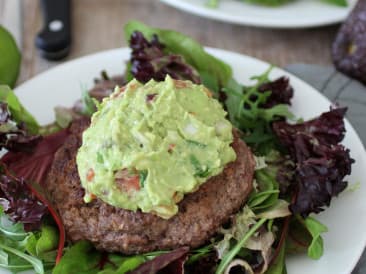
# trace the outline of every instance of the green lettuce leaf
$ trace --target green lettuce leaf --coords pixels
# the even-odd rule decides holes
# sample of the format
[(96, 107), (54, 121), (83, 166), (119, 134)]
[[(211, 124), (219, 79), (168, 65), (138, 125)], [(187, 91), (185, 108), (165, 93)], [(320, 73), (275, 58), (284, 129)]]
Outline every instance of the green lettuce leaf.
[(131, 21), (124, 26), (125, 40), (128, 41), (134, 31), (140, 31), (149, 40), (151, 40), (154, 34), (158, 35), (159, 41), (166, 46), (166, 52), (176, 54), (183, 56), (186, 62), (198, 70), (204, 84), (209, 88), (220, 86), (225, 86), (232, 77), (232, 72), (231, 67), (222, 61), (207, 53), (201, 45), (191, 38), (181, 33), (174, 31), (155, 28), (150, 27), (138, 21)]
[(21, 271), (32, 269), (37, 273), (41, 274), (45, 273), (45, 267), (53, 266), (53, 263), (45, 265), (42, 260), (32, 255), (27, 252), (27, 246), (29, 246), (29, 242), (33, 240), (34, 234), (30, 232), (25, 232), (22, 225), (19, 223), (13, 223), (7, 219), (1, 208), (0, 213), (0, 267), (7, 269), (14, 273), (17, 273)]
[(319, 259), (323, 254), (323, 240), (321, 234), (328, 231), (327, 227), (312, 217), (303, 218), (299, 215), (295, 215), (290, 222), (289, 232), (286, 242), (287, 240), (286, 253), (302, 253), (306, 251), (308, 256), (313, 259)]
[(6, 102), (14, 120), (18, 123), (23, 122), (26, 124), (27, 128), (31, 134), (37, 134), (39, 130), (40, 127), (38, 123), (34, 117), (26, 110), (19, 100), (15, 94), (9, 87), (4, 85), (0, 85), (0, 101)]
[(307, 229), (311, 235), (312, 236), (312, 240), (309, 247), (308, 248), (308, 256), (313, 259), (319, 259), (323, 254), (323, 240), (321, 236), (321, 234), (328, 231), (327, 227), (315, 219), (311, 217), (307, 217), (304, 221), (304, 223)]
[(225, 103), (231, 123), (237, 128), (243, 131), (244, 135), (243, 140), (252, 147), (257, 154), (262, 155), (268, 154), (271, 150), (277, 148), (276, 139), (271, 127), (271, 123), (281, 118), (293, 118), (293, 114), (289, 110), (289, 106), (285, 104), (278, 104), (272, 107), (264, 107), (272, 91), (262, 92), (259, 89), (262, 85), (271, 81), (269, 77), (272, 67), (270, 67), (263, 74), (250, 78), (256, 82), (250, 86), (244, 86), (240, 84), (234, 79), (230, 79), (226, 86), (223, 89), (227, 98), (226, 97)]
[(53, 270), (52, 274), (66, 274), (71, 273), (88, 274), (97, 273), (101, 270), (98, 268), (98, 264), (101, 255), (95, 250), (91, 243), (84, 241), (80, 241), (72, 246), (67, 250), (59, 263)]
[(79, 241), (70, 247), (65, 253), (60, 262), (53, 270), (52, 274), (68, 274), (72, 273), (85, 274), (124, 274), (131, 270), (135, 269), (138, 266), (146, 261), (148, 256), (143, 255), (127, 256), (116, 254), (108, 254), (97, 251), (90, 242), (84, 241)]

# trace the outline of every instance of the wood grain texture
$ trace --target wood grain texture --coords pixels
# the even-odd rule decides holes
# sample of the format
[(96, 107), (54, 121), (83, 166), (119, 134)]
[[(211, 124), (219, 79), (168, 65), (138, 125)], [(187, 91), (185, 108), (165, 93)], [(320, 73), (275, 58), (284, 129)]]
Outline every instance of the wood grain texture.
[[(72, 30), (73, 42), (70, 54), (65, 61), (99, 51), (118, 47), (126, 46), (123, 36), (122, 26), (131, 19), (140, 20), (148, 24), (158, 27), (175, 29), (191, 36), (204, 45), (221, 48), (253, 56), (264, 60), (279, 66), (297, 62), (331, 65), (330, 52), (330, 45), (339, 26), (324, 27), (316, 29), (298, 30), (276, 30), (237, 26), (198, 17), (175, 9), (155, 0), (72, 0)], [(32, 0), (23, 0), (23, 60), (21, 72), (18, 84), (59, 63), (46, 61), (39, 56), (34, 44), (35, 36), (42, 26), (41, 14), (38, 1)], [(0, 7), (5, 4), (7, 0), (0, 0)]]

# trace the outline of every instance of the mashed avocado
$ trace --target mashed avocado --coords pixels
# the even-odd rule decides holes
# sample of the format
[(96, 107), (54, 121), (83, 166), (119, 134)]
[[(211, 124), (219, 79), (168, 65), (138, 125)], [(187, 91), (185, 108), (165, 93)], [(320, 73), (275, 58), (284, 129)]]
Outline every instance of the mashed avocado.
[(225, 119), (226, 113), (221, 106), (204, 86), (193, 84), (189, 81), (172, 80), (168, 75), (164, 82), (156, 82), (152, 80), (144, 85), (133, 79), (126, 87), (117, 88), (112, 95), (104, 100), (98, 110), (92, 117), (91, 125), (83, 134), (83, 143), (77, 154), (77, 165), (82, 185), (86, 192), (84, 199), (87, 203), (96, 197), (111, 205), (126, 209), (153, 213), (164, 218), (170, 218), (178, 212), (177, 204), (185, 194), (194, 191), (209, 178), (222, 172), (225, 165), (236, 159), (236, 154), (230, 145), (233, 141), (232, 126), (229, 121)]

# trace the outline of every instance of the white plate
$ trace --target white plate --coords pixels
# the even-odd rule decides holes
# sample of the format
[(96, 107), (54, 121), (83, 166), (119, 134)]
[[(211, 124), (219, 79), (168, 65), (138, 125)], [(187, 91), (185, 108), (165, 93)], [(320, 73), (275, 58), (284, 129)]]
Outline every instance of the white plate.
[[(303, 255), (294, 256), (288, 259), (288, 274), (323, 274), (332, 273), (343, 274), (350, 273), (357, 261), (366, 243), (366, 203), (364, 199), (366, 195), (366, 187), (363, 183), (356, 192), (347, 191), (341, 194), (338, 198), (333, 200), (332, 207), (318, 217), (328, 226), (329, 232), (324, 235), (325, 253), (323, 257), (317, 261), (312, 260)], [(79, 98), (83, 87), (89, 88), (93, 86), (93, 80), (103, 68), (110, 74), (121, 74), (124, 70), (124, 63), (129, 57), (129, 49), (116, 49), (84, 57), (58, 66), (39, 75), (23, 84), (15, 90), (24, 106), (42, 123), (48, 123), (54, 120), (53, 107), (57, 105), (70, 106)], [(310, 118), (328, 110), (330, 105), (329, 101), (313, 88), (299, 79), (280, 69), (275, 68), (270, 77), (278, 77), (284, 75), (288, 75), (295, 90), (292, 109), (296, 115), (306, 118)], [(253, 58), (226, 51), (215, 49), (209, 49), (210, 52), (232, 66), (235, 78), (242, 83), (248, 83), (250, 76), (261, 73), (268, 68), (268, 64)], [(344, 144), (351, 149), (352, 158), (356, 159), (356, 163), (353, 167), (352, 175), (349, 179), (350, 183), (362, 182), (366, 171), (366, 157), (363, 145), (351, 125), (346, 123), (347, 132)]]
[(196, 15), (216, 20), (237, 24), (261, 27), (278, 28), (301, 28), (321, 26), (342, 22), (346, 17), (356, 2), (356, 0), (348, 0), (350, 6), (342, 7), (336, 6), (325, 3), (320, 0), (296, 0), (287, 4), (276, 7), (268, 7), (250, 4), (239, 0), (220, 0), (220, 5), (216, 8), (209, 8), (205, 6), (206, 0), (160, 0), (167, 4)]

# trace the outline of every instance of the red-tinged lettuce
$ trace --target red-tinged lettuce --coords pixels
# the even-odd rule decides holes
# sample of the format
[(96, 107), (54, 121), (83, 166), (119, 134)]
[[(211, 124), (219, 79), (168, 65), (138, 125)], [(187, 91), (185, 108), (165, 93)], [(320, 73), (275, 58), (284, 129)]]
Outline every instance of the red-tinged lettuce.
[(203, 255), (205, 256), (201, 256), (196, 260), (190, 263), (190, 261), (193, 256), (190, 257), (185, 266), (187, 273), (192, 274), (203, 274), (201, 273), (210, 274), (214, 274), (219, 260), (217, 256), (216, 252), (210, 252), (210, 253)]
[(41, 185), (45, 183), (46, 176), (52, 164), (55, 153), (69, 135), (70, 133), (68, 129), (64, 129), (55, 133), (44, 137), (34, 148), (32, 153), (18, 152), (8, 152), (2, 157), (1, 162), (5, 164), (8, 168), (10, 170), (16, 174), (16, 176), (21, 177), (27, 180), (39, 183)]
[(158, 256), (153, 259), (142, 264), (134, 270), (127, 273), (132, 274), (154, 274), (159, 273), (180, 274), (184, 274), (184, 262), (186, 261), (189, 250), (189, 247), (182, 247), (167, 253)]
[(47, 213), (47, 206), (37, 199), (28, 186), (24, 179), (20, 179), (4, 174), (0, 175), (0, 204), (5, 212), (13, 222), (19, 222), (23, 224), (25, 231), (31, 231), (39, 228), (41, 224), (42, 217)]
[(15, 122), (15, 123), (19, 124), (23, 123), (27, 129), (31, 134), (38, 134), (39, 128), (40, 127), (38, 123), (35, 119), (24, 107), (20, 102), (16, 95), (15, 94), (8, 86), (0, 85), (0, 102), (6, 103), (11, 114), (12, 118)]
[(280, 104), (284, 104), (291, 105), (291, 100), (293, 96), (293, 91), (294, 93), (292, 86), (290, 85), (289, 78), (284, 76), (275, 80), (263, 83), (258, 88), (259, 92), (264, 93), (270, 91), (270, 95), (267, 97), (265, 102), (260, 105), (264, 108), (271, 108), (275, 106)]
[(131, 59), (131, 72), (134, 77), (141, 82), (145, 83), (152, 79), (159, 81), (163, 81), (166, 75), (170, 75), (172, 78), (180, 80), (190, 80), (195, 83), (201, 83), (200, 77), (196, 69), (189, 65), (181, 55), (173, 54), (168, 54), (164, 52), (165, 45), (159, 42), (159, 39), (157, 35), (153, 35), (152, 39), (149, 43), (141, 32), (136, 31), (132, 33), (129, 43), (132, 50)]
[(0, 149), (4, 148), (10, 151), (18, 152), (21, 151), (26, 152), (30, 152), (37, 143), (41, 140), (41, 136), (37, 135), (30, 135), (26, 127), (25, 123), (15, 121), (10, 111), (7, 103), (0, 102)]
[(284, 121), (274, 122), (273, 129), (283, 146), (287, 148), (291, 156), (296, 164), (294, 180), (291, 185), (295, 192), (296, 199), (290, 206), (290, 210), (294, 213), (298, 213), (304, 216), (308, 216), (311, 212), (318, 213), (323, 211), (325, 206), (329, 206), (332, 198), (337, 195), (346, 188), (347, 183), (343, 178), (351, 173), (351, 166), (354, 161), (350, 156), (349, 150), (339, 143), (344, 138), (345, 130), (344, 122), (345, 108), (336, 108), (324, 113), (319, 117), (307, 122), (291, 125)]
[[(129, 42), (133, 33), (137, 31), (141, 32), (145, 38), (149, 41), (153, 40), (153, 36), (156, 35), (159, 39), (160, 43), (164, 45), (164, 52), (168, 55), (175, 55), (180, 56), (184, 59), (185, 63), (194, 68), (199, 73), (200, 79), (203, 84), (217, 95), (219, 87), (225, 87), (232, 78), (232, 68), (227, 64), (206, 52), (200, 43), (185, 35), (176, 31), (156, 28), (153, 28), (137, 21), (129, 21), (124, 28), (126, 41)], [(131, 80), (131, 74), (127, 76), (127, 80)]]
[[(42, 139), (34, 149), (33, 153), (15, 152), (9, 152), (2, 157), (1, 163), (6, 165), (9, 170), (16, 174), (20, 181), (24, 182), (24, 179), (41, 184), (41, 185), (45, 183), (47, 174), (52, 163), (56, 151), (64, 142), (67, 137), (70, 133), (67, 128), (56, 133), (47, 136)], [(22, 198), (26, 199), (30, 197), (36, 198), (38, 202), (46, 207), (57, 225), (59, 230), (59, 242), (56, 259), (56, 265), (61, 259), (61, 258), (65, 242), (65, 231), (61, 220), (55, 210), (47, 199), (39, 193), (31, 186), (27, 185), (32, 192), (20, 192), (25, 196)], [(26, 209), (28, 208), (20, 208), (15, 211), (22, 216), (32, 216)], [(37, 228), (39, 226), (39, 222), (37, 222), (33, 225), (24, 222), (25, 228), (32, 230)], [(32, 206), (29, 210), (35, 210), (35, 216), (38, 211), (37, 206)], [(13, 221), (23, 222), (14, 215)], [(4, 212), (11, 216), (12, 212), (8, 211)], [(17, 197), (11, 195), (9, 197)]]

